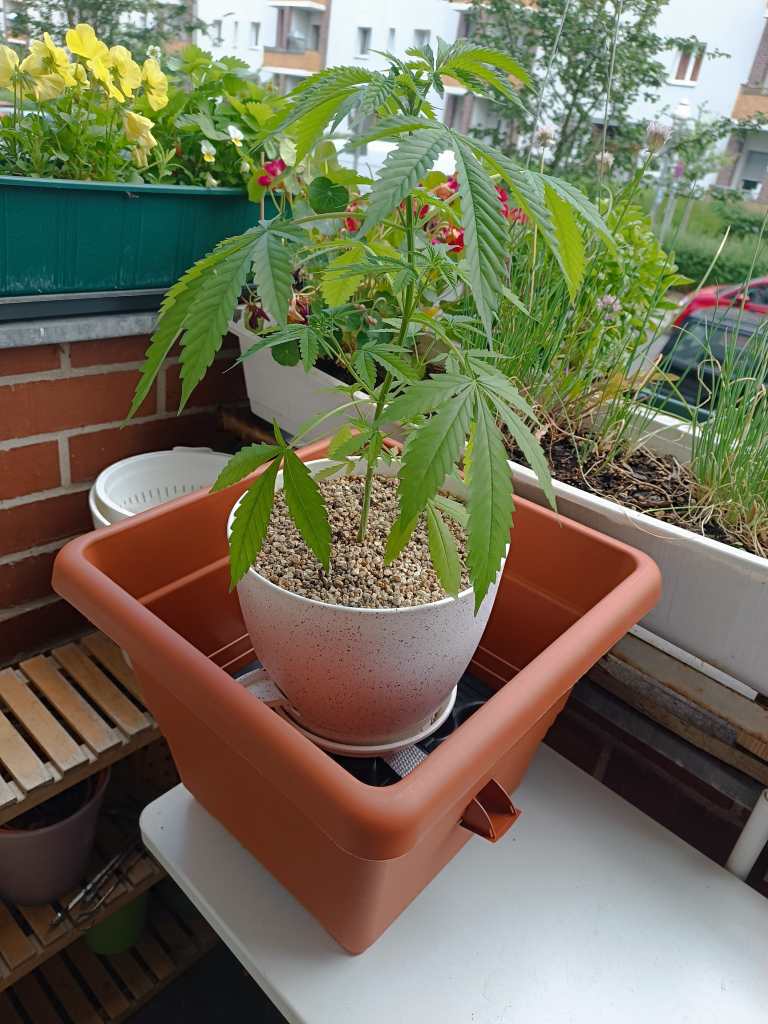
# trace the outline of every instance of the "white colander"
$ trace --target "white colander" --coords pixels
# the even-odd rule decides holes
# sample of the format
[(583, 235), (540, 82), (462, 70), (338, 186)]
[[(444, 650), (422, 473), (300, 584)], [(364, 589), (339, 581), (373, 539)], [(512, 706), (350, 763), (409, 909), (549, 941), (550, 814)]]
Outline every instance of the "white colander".
[(193, 448), (177, 447), (170, 451), (151, 452), (125, 459), (110, 466), (98, 476), (88, 497), (95, 528), (105, 526), (157, 506), (180, 496), (212, 485), (231, 457), (223, 453), (214, 452), (209, 448)]

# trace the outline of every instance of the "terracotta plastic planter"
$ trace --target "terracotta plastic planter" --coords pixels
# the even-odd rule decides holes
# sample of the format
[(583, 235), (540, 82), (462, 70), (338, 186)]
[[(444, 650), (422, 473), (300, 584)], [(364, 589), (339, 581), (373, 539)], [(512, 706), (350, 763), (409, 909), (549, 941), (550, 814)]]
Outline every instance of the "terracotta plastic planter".
[(93, 847), (97, 818), (112, 769), (107, 768), (98, 775), (86, 781), (85, 799), (79, 808), (67, 817), (46, 827), (26, 829), (15, 829), (13, 820), (0, 829), (0, 896), (20, 905), (35, 905), (48, 903), (74, 888), (85, 876)]
[[(415, 733), (429, 723), (465, 672), (487, 624), (499, 587), (494, 582), (475, 616), (473, 588), (465, 590), (456, 598), (413, 607), (368, 609), (334, 606), (284, 590), (251, 568), (236, 587), (248, 633), (264, 667), (301, 715), (300, 725), (317, 736), (350, 745), (383, 745)], [(465, 497), (457, 482), (447, 476), (443, 488), (456, 497)], [(380, 461), (376, 472), (383, 476), (396, 476), (398, 466)], [(333, 464), (324, 459), (310, 461), (314, 473)], [(359, 460), (353, 476), (364, 476), (368, 464)], [(240, 498), (226, 522), (229, 537)], [(276, 478), (276, 491), (283, 487), (282, 472)]]
[[(659, 599), (659, 570), (646, 555), (523, 500), (516, 501), (515, 526), (494, 609), (469, 670), (498, 692), (401, 781), (380, 790), (360, 782), (231, 677), (255, 658), (235, 592), (228, 593), (229, 571), (225, 526), (233, 502), (251, 481), (245, 482), (212, 495), (200, 491), (69, 543), (57, 556), (52, 585), (129, 653), (149, 707), (166, 735), (185, 786), (350, 952), (360, 953), (376, 939), (476, 831), (495, 841), (518, 817), (506, 795), (517, 787), (537, 746), (576, 681)], [(302, 450), (305, 461), (325, 455), (327, 441)]]

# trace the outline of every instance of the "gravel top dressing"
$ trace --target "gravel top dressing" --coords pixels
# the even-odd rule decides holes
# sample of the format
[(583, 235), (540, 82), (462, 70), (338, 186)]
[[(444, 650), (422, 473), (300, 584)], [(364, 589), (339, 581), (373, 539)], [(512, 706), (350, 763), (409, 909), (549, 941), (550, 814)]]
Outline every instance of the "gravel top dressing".
[[(282, 489), (276, 493), (274, 509), (266, 540), (253, 565), (256, 571), (276, 585), (305, 597), (326, 603), (363, 608), (392, 608), (422, 605), (441, 600), (447, 597), (432, 567), (429, 553), (426, 515), (422, 513), (410, 540), (399, 557), (388, 566), (384, 567), (384, 553), (388, 533), (399, 512), (396, 495), (397, 479), (374, 476), (367, 534), (362, 545), (356, 542), (364, 493), (364, 478), (354, 477), (321, 481), (319, 487), (328, 508), (332, 539), (329, 575), (325, 573), (317, 558), (310, 552), (290, 518)], [(448, 517), (443, 517), (456, 542), (462, 567), (461, 590), (469, 588), (469, 574), (465, 564), (467, 551), (467, 532)]]

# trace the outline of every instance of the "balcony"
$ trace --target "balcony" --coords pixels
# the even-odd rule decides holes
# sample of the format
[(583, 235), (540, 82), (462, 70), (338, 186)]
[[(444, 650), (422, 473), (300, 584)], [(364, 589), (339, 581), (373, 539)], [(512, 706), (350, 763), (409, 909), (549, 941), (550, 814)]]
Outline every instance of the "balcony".
[(732, 113), (732, 117), (738, 119), (749, 119), (761, 114), (768, 116), (768, 87), (741, 85)]
[(321, 56), (319, 51), (315, 50), (300, 48), (294, 43), (289, 43), (288, 47), (284, 48), (274, 47), (264, 47), (263, 67), (265, 71), (270, 71), (274, 74), (284, 74), (292, 76), (304, 77), (315, 73), (321, 70)]
[(270, 0), (269, 6), (280, 8), (290, 8), (313, 11), (325, 11), (325, 0)]

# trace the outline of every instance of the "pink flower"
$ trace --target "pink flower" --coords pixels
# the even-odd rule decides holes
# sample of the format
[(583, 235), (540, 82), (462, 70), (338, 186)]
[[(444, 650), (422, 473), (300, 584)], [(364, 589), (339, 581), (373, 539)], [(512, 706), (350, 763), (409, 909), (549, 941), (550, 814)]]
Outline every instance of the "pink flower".
[(464, 247), (464, 229), (451, 226), (444, 228), (431, 239), (432, 244), (448, 243), (450, 247), (449, 251), (454, 252), (461, 252)]
[(257, 179), (259, 185), (267, 187), (281, 174), (285, 171), (286, 165), (282, 159), (276, 159), (265, 164), (262, 170), (262, 174)]
[[(352, 233), (356, 232), (360, 223), (360, 221), (356, 218), (347, 217), (342, 220), (347, 229)], [(358, 203), (355, 201), (350, 204), (347, 209), (348, 213), (352, 212), (358, 207)]]

